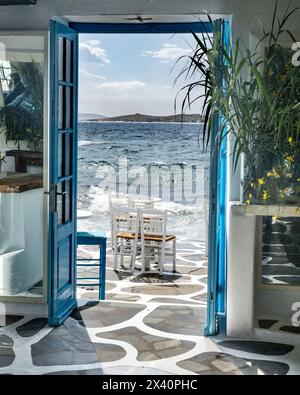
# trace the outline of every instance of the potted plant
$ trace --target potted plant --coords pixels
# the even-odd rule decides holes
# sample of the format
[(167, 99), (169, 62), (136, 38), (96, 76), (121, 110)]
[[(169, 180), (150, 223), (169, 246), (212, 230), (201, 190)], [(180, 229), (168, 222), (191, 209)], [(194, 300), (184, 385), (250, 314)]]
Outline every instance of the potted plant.
[(11, 81), (14, 86), (12, 90), (5, 95), (4, 100), (4, 105), (0, 110), (0, 129), (5, 135), (6, 141), (12, 141), (20, 151), (22, 142), (27, 143), (28, 149), (37, 152), (42, 151), (43, 133), (43, 70), (41, 64), (33, 62), (11, 62)]
[[(253, 51), (242, 49), (238, 39), (228, 51), (220, 44), (221, 40), (217, 32), (214, 32), (214, 41), (207, 33), (200, 36), (193, 34), (197, 45), (192, 55), (183, 57), (185, 63), (178, 78), (183, 76), (190, 81), (181, 89), (185, 93), (181, 108), (182, 113), (196, 101), (202, 98), (204, 119), (203, 134), (203, 144), (207, 146), (213, 125), (214, 116), (219, 116), (220, 121), (216, 145), (230, 134), (234, 142), (232, 156), (234, 172), (243, 156), (245, 165), (245, 176), (243, 181), (244, 193), (244, 203), (249, 204), (300, 204), (300, 70), (291, 64), (292, 52), (281, 44), (283, 35), (291, 41), (289, 49), (296, 40), (286, 26), (289, 18), (299, 10), (287, 8), (282, 18), (278, 17), (276, 2), (271, 30), (262, 32), (257, 48)], [(265, 48), (263, 52), (259, 51), (261, 47)], [(201, 95), (199, 88), (203, 90)]]

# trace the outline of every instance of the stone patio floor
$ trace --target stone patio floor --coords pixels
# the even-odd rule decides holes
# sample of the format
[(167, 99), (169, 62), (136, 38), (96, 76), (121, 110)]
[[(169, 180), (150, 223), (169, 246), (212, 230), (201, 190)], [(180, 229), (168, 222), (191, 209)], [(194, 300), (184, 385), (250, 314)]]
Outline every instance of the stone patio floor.
[[(92, 285), (86, 288), (78, 288), (79, 301), (77, 310), (59, 328), (49, 328), (45, 318), (25, 316), (0, 316), (0, 374), (99, 374), (122, 374), (169, 375), (196, 374), (215, 375), (300, 374), (300, 347), (299, 332), (294, 331), (290, 341), (259, 340), (249, 339), (207, 338), (203, 336), (206, 309), (207, 267), (204, 243), (178, 239), (177, 274), (171, 273), (171, 265), (166, 267), (166, 271), (163, 276), (149, 273), (142, 275), (138, 269), (133, 275), (123, 267), (118, 273), (112, 270), (111, 256), (108, 252), (107, 285), (106, 301), (97, 301), (97, 288)], [(262, 329), (281, 328), (276, 320), (261, 319), (259, 324)], [(86, 257), (94, 257), (98, 252), (87, 247), (79, 252)], [(81, 276), (89, 276), (91, 272), (83, 269)], [(288, 332), (288, 324), (282, 326), (284, 332)]]

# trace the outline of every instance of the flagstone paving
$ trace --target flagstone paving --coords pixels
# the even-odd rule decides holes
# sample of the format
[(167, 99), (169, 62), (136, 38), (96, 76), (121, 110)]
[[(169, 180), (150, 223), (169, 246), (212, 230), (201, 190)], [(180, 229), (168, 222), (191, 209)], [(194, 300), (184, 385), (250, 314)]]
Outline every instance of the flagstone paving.
[(21, 336), (24, 337), (30, 337), (35, 335), (36, 334), (43, 328), (47, 325), (48, 321), (46, 318), (38, 318), (31, 320), (20, 326), (16, 328), (17, 333)]
[[(0, 374), (95, 375), (108, 374), (112, 375), (123, 374), (165, 375), (200, 374), (218, 375), (295, 374), (300, 373), (300, 342), (297, 334), (298, 330), (291, 329), (290, 324), (262, 317), (259, 321), (260, 330), (276, 330), (285, 336), (294, 336), (294, 340), (283, 342), (249, 339), (206, 338), (203, 334), (206, 310), (207, 268), (207, 260), (205, 256), (205, 243), (178, 239), (177, 273), (172, 274), (172, 265), (166, 265), (166, 272), (162, 275), (152, 273), (142, 274), (139, 268), (132, 274), (127, 260), (119, 272), (114, 272), (111, 252), (108, 249), (106, 300), (98, 302), (98, 286), (78, 287), (78, 307), (68, 319), (60, 327), (52, 328), (48, 326), (45, 318), (29, 316), (10, 316), (0, 315)], [(98, 256), (97, 248), (88, 247), (82, 251), (84, 256), (91, 258)], [(89, 272), (85, 269), (80, 272), (86, 277)]]
[(0, 337), (0, 368), (8, 366), (13, 362), (15, 358), (15, 354), (13, 348), (13, 340), (9, 337), (5, 335), (1, 334)]
[(228, 354), (220, 353), (202, 353), (190, 359), (178, 363), (179, 366), (200, 375), (255, 375), (259, 374), (274, 375), (283, 375), (287, 374), (289, 370), (289, 366), (285, 363), (261, 360), (253, 360), (235, 357)]
[(192, 350), (195, 344), (192, 342), (176, 339), (170, 339), (167, 337), (161, 337), (150, 335), (134, 327), (128, 327), (111, 332), (98, 334), (96, 335), (99, 337), (103, 337), (105, 338), (119, 340), (130, 344), (137, 349), (138, 353), (137, 358), (138, 361), (149, 361), (171, 357), (188, 352), (188, 351)]
[(144, 318), (144, 323), (150, 327), (159, 330), (163, 332), (176, 333), (186, 335), (192, 335), (196, 336), (200, 334), (203, 334), (203, 330), (205, 322), (206, 309), (197, 307), (175, 306), (160, 306), (154, 310)]

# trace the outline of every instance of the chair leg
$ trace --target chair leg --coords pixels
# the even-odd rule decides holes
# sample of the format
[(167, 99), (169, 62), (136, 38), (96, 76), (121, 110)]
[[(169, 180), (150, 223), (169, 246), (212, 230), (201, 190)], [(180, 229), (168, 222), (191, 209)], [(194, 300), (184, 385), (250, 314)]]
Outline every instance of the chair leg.
[(124, 245), (122, 242), (120, 249), (120, 264), (122, 268), (124, 265)]
[(163, 275), (164, 268), (165, 262), (165, 245), (163, 242), (161, 250), (160, 263), (160, 274)]
[(106, 239), (103, 239), (100, 249), (100, 270), (99, 277), (100, 275), (99, 284), (99, 299), (101, 300), (105, 300), (105, 296), (106, 276)]
[(118, 266), (117, 251), (117, 239), (115, 236), (114, 241), (114, 269), (115, 271), (118, 270)]
[(176, 273), (176, 238), (174, 238), (173, 241), (173, 273)]
[(141, 250), (142, 254), (142, 268), (141, 272), (144, 273), (145, 273), (146, 270), (144, 269), (146, 269), (145, 264), (146, 259), (145, 254), (145, 246), (143, 242)]
[(133, 250), (132, 248), (131, 264), (131, 268), (132, 274), (135, 270), (135, 264), (137, 252), (137, 245), (135, 241), (134, 240)]

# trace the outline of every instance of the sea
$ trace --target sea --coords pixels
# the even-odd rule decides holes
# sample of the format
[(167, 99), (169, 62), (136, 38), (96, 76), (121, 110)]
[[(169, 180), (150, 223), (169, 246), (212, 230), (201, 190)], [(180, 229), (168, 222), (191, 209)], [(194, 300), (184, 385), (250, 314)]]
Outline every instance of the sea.
[(127, 196), (137, 199), (153, 199), (155, 203), (155, 208), (168, 211), (168, 232), (189, 240), (206, 241), (207, 235), (209, 168), (209, 152), (203, 149), (202, 138), (202, 125), (193, 123), (147, 123), (125, 122), (83, 122), (79, 123), (78, 172), (78, 230), (98, 231), (103, 230), (109, 235), (110, 226), (109, 199), (122, 199)]

